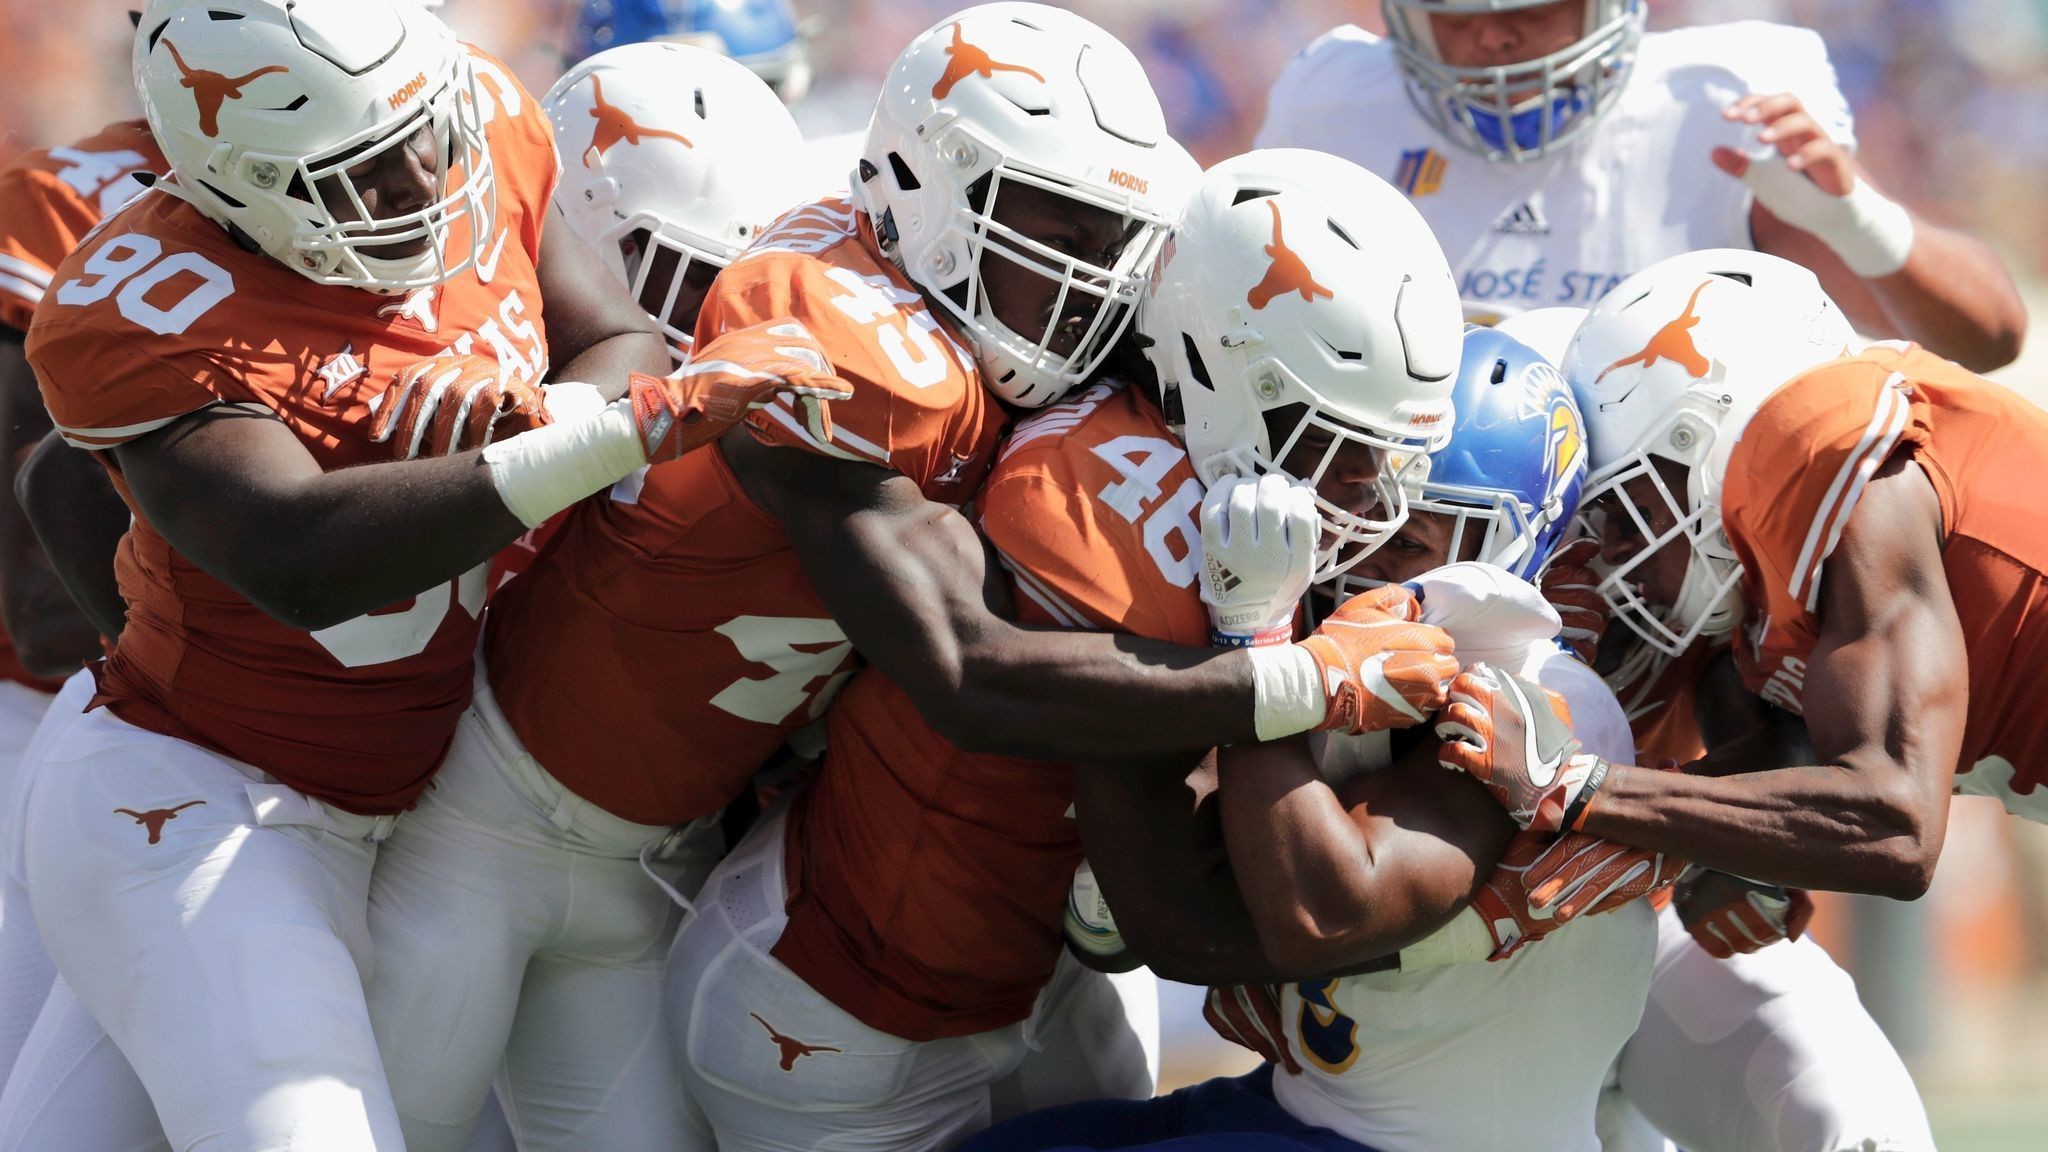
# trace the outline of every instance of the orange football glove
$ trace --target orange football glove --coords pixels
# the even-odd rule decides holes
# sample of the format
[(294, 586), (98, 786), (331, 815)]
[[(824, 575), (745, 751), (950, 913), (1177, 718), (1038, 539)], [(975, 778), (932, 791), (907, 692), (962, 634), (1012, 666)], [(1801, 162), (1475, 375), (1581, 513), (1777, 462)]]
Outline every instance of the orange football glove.
[(1680, 918), (1699, 946), (1717, 958), (1726, 959), (1737, 953), (1750, 953), (1779, 941), (1800, 939), (1814, 914), (1814, 904), (1806, 891), (1759, 883), (1722, 872), (1701, 869), (1678, 884), (1673, 904)]
[(1558, 836), (1529, 868), (1526, 877), (1533, 906), (1550, 912), (1558, 923), (1612, 911), (1674, 884), (1687, 868), (1687, 862), (1665, 854), (1629, 847), (1583, 833), (1571, 832)]
[(1436, 730), (1443, 742), (1438, 755), (1441, 765), (1477, 777), (1520, 827), (1540, 832), (1577, 830), (1610, 765), (1602, 758), (1583, 754), (1553, 693), (1531, 682), (1478, 662), (1454, 681)]
[(1527, 874), (1553, 840), (1551, 836), (1524, 831), (1512, 838), (1495, 868), (1472, 899), (1470, 906), (1481, 918), (1496, 946), (1489, 959), (1493, 961), (1507, 959), (1523, 948), (1540, 940), (1559, 925), (1550, 911), (1536, 907), (1530, 895)]
[(1420, 605), (1413, 593), (1400, 585), (1386, 585), (1354, 596), (1321, 622), (1313, 634), (1299, 645), (1315, 660), (1325, 698), (1325, 716), (1317, 728), (1359, 734), (1420, 723), (1444, 704), (1449, 683), (1459, 673), (1449, 633), (1420, 621)]
[(1546, 600), (1559, 615), (1562, 625), (1559, 638), (1575, 656), (1589, 665), (1593, 662), (1610, 617), (1611, 608), (1599, 591), (1600, 577), (1588, 566), (1600, 556), (1600, 543), (1588, 536), (1570, 542), (1552, 557), (1539, 576), (1538, 584)]
[(370, 440), (390, 446), (394, 460), (444, 456), (475, 449), (549, 422), (538, 388), (503, 376), (498, 362), (474, 354), (444, 356), (418, 361), (397, 374), (388, 389), (371, 400)]
[(1267, 1061), (1281, 1065), (1291, 1074), (1299, 1074), (1301, 1069), (1286, 1040), (1280, 1011), (1281, 989), (1276, 985), (1255, 984), (1209, 988), (1203, 1012), (1205, 1019), (1220, 1036), (1253, 1052)]
[(778, 396), (788, 396), (817, 441), (830, 442), (833, 435), (828, 402), (852, 397), (852, 387), (835, 376), (823, 349), (802, 325), (792, 320), (774, 320), (726, 333), (697, 349), (689, 362), (665, 378), (636, 373), (630, 377), (630, 403), (649, 464), (675, 459), (719, 437), (728, 428), (744, 419), (749, 411), (773, 403)]

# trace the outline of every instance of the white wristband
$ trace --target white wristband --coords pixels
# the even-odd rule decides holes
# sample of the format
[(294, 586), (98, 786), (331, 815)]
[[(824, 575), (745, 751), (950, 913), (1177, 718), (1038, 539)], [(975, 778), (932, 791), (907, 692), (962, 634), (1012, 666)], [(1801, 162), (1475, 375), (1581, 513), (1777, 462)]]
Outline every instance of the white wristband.
[(582, 498), (616, 483), (647, 463), (628, 398), (623, 398), (584, 418), (555, 423), (485, 447), (482, 454), (503, 504), (528, 528), (536, 527)]
[(1496, 945), (1480, 914), (1468, 906), (1459, 912), (1449, 923), (1432, 935), (1405, 948), (1399, 954), (1400, 967), (1404, 971), (1443, 965), (1484, 961), (1495, 951)]
[(1860, 176), (1847, 196), (1836, 196), (1823, 191), (1804, 174), (1789, 167), (1774, 149), (1766, 155), (1752, 154), (1743, 179), (1757, 199), (1769, 212), (1821, 239), (1859, 278), (1872, 279), (1896, 273), (1905, 266), (1915, 239), (1915, 225), (1906, 207), (1888, 198)]
[(1247, 649), (1252, 665), (1254, 680), (1255, 732), (1260, 741), (1274, 740), (1314, 729), (1322, 722), (1327, 711), (1327, 705), (1315, 659), (1299, 645), (1291, 644), (1254, 647)]

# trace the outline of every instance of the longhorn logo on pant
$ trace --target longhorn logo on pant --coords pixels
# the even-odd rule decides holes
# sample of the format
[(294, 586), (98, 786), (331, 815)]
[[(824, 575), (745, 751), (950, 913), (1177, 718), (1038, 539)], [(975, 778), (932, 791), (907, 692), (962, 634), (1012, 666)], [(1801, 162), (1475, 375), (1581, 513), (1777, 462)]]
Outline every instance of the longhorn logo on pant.
[(841, 1049), (834, 1047), (807, 1044), (782, 1034), (756, 1013), (749, 1012), (750, 1016), (763, 1026), (780, 1051), (780, 1069), (785, 1072), (792, 1072), (796, 1060), (805, 1056), (822, 1053), (839, 1053)]
[(1046, 81), (1043, 75), (1028, 67), (1000, 62), (992, 58), (986, 50), (964, 41), (961, 23), (952, 24), (951, 43), (944, 49), (948, 59), (944, 72), (932, 89), (933, 99), (945, 99), (957, 83), (971, 75), (977, 75), (984, 79), (992, 79), (995, 72), (1000, 71), (1025, 74), (1042, 83)]
[(1266, 201), (1272, 216), (1272, 241), (1262, 249), (1273, 260), (1264, 277), (1248, 294), (1247, 301), (1254, 310), (1262, 310), (1275, 299), (1290, 292), (1299, 292), (1303, 300), (1312, 302), (1315, 297), (1333, 298), (1333, 292), (1314, 279), (1301, 256), (1288, 247), (1284, 241), (1281, 217), (1275, 199), (1270, 197)]
[(132, 817), (136, 824), (148, 828), (148, 844), (155, 845), (159, 843), (164, 825), (170, 820), (176, 818), (177, 814), (187, 808), (205, 804), (205, 800), (194, 800), (166, 809), (154, 809), (144, 812), (138, 812), (125, 808), (115, 808), (113, 813)]
[(199, 115), (199, 125), (205, 136), (214, 137), (218, 132), (217, 118), (225, 100), (241, 98), (241, 90), (255, 79), (267, 74), (288, 72), (285, 66), (267, 66), (238, 77), (230, 78), (218, 72), (192, 69), (186, 65), (175, 46), (167, 38), (164, 42), (182, 76), (181, 85), (193, 92)]

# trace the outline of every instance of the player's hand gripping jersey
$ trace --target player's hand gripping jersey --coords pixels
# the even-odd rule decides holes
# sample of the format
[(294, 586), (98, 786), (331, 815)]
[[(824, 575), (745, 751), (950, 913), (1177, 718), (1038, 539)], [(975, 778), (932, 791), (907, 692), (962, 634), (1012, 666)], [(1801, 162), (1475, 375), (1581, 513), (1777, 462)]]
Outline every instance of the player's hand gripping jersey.
[[(644, 824), (673, 824), (714, 812), (730, 800), (789, 733), (818, 716), (853, 658), (850, 645), (819, 599), (779, 523), (751, 502), (720, 451), (706, 450), (638, 475), (575, 509), (540, 561), (495, 601), (485, 650), (495, 697), (527, 749), (556, 778), (612, 814)], [(748, 431), (766, 445), (874, 464), (908, 476), (932, 501), (958, 504), (972, 494), (986, 467), (1005, 414), (985, 393), (970, 355), (945, 330), (914, 287), (870, 246), (867, 222), (842, 197), (791, 211), (716, 280), (700, 311), (696, 336), (700, 349), (722, 333), (780, 317), (796, 319), (825, 347), (836, 375), (854, 387), (852, 400), (833, 403), (833, 441), (813, 439), (799, 413), (781, 399), (748, 417)]]
[[(423, 359), (458, 352), (495, 359), (510, 378), (537, 384), (549, 366), (535, 267), (556, 169), (549, 123), (506, 68), (472, 48), (493, 164), (498, 230), (478, 267), (436, 287), (401, 296), (316, 284), (263, 254), (241, 248), (228, 232), (173, 195), (150, 191), (108, 221), (55, 271), (27, 347), (52, 418), (72, 444), (101, 450), (147, 434), (202, 408), (222, 403), (261, 405), (291, 429), (326, 470), (389, 459), (391, 449), (369, 435), (375, 409), (398, 374)], [(129, 723), (184, 739), (262, 768), (299, 790), (359, 813), (404, 809), (424, 786), (469, 698), (474, 647), (485, 590), (485, 567), (388, 609), (308, 634), (282, 624), (172, 549), (137, 508), (110, 456), (103, 456), (137, 519), (116, 558), (128, 615), (119, 650), (100, 670), (98, 699)], [(466, 249), (466, 217), (446, 244)]]
[(1813, 369), (1776, 390), (1761, 404), (1732, 451), (1721, 505), (1725, 529), (1742, 563), (1746, 616), (1734, 648), (1745, 685), (1775, 705), (1801, 712), (1807, 662), (1816, 644), (1824, 567), (1872, 471), (1899, 450), (1908, 450), (1936, 490), (1942, 512), (1944, 569), (1967, 651), (1971, 692), (1955, 791), (1998, 798), (2013, 814), (2048, 823), (2048, 711), (2039, 706), (2039, 670), (2048, 657), (2048, 535), (2041, 530), (2041, 493), (2048, 490), (2048, 413), (2023, 398), (1916, 347), (1881, 346)]
[[(772, 953), (813, 988), (870, 1027), (916, 1042), (988, 1031), (1027, 1018), (1060, 953), (1062, 917), (1070, 884), (1082, 855), (1066, 766), (958, 751), (925, 723), (908, 697), (878, 670), (860, 672), (831, 709), (826, 759), (813, 785), (791, 807), (787, 844), (788, 924)], [(1156, 409), (1136, 388), (1099, 384), (1017, 426), (976, 501), (982, 527), (1014, 579), (1018, 617), (1029, 624), (1113, 630), (1191, 646), (1206, 644), (1210, 623), (1195, 586), (1202, 550), (1197, 517), (1203, 493), (1182, 448)]]
[(1256, 145), (1314, 148), (1347, 158), (1403, 189), (1426, 219), (1451, 263), (1469, 314), (1495, 317), (1558, 304), (1589, 307), (1624, 277), (1669, 255), (1710, 247), (1750, 248), (1748, 186), (1714, 168), (1709, 155), (1715, 146), (1749, 149), (1752, 127), (1722, 119), (1719, 109), (1742, 95), (1792, 91), (1830, 139), (1854, 149), (1853, 121), (1820, 37), (1809, 29), (1749, 21), (1646, 33), (1617, 102), (1597, 126), (1551, 155), (1529, 163), (1489, 162), (1446, 141), (1412, 105), (1391, 42), (1349, 25), (1331, 31), (1294, 56), (1275, 85)]

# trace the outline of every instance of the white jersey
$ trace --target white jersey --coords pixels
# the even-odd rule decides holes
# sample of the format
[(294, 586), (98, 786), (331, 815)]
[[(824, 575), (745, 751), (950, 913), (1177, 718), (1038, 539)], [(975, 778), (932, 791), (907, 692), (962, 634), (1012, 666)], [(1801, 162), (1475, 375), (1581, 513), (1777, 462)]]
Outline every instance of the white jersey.
[(1743, 95), (1792, 92), (1833, 139), (1854, 148), (1853, 120), (1819, 36), (1811, 30), (1755, 21), (1646, 33), (1617, 103), (1594, 129), (1546, 157), (1523, 164), (1489, 161), (1446, 142), (1413, 107), (1390, 42), (1348, 25), (1321, 36), (1289, 63), (1271, 92), (1258, 147), (1307, 147), (1342, 155), (1406, 191), (1435, 233), (1455, 271), (1471, 318), (1484, 321), (1547, 305), (1589, 308), (1622, 278), (1661, 259), (1702, 248), (1751, 248), (1748, 187), (1712, 166), (1709, 154), (1716, 145), (1754, 151), (1753, 127), (1721, 118), (1721, 108)]
[[(1292, 1115), (1384, 1152), (1485, 1152), (1506, 1148), (1598, 1152), (1594, 1112), (1608, 1070), (1638, 1025), (1651, 983), (1656, 943), (1655, 917), (1646, 900), (1614, 912), (1576, 921), (1508, 960), (1372, 974), (1286, 986), (1281, 1006), (1286, 1038), (1300, 1057), (1302, 1074), (1274, 1076), (1274, 1096)], [(1619, 704), (1597, 675), (1556, 647), (1557, 617), (1530, 585), (1490, 566), (1458, 563), (1419, 579), (1425, 620), (1451, 631), (1462, 665), (1481, 659), (1533, 676), (1564, 697), (1574, 713), (1575, 731), (1591, 752), (1632, 762), (1633, 744)], [(1385, 735), (1330, 740), (1324, 750), (1325, 772), (1369, 770), (1387, 763)]]

